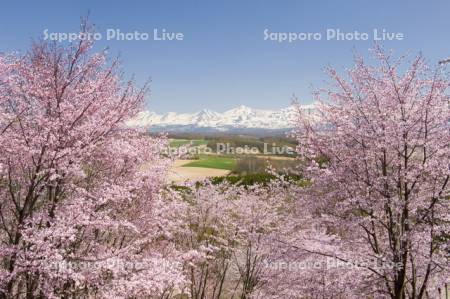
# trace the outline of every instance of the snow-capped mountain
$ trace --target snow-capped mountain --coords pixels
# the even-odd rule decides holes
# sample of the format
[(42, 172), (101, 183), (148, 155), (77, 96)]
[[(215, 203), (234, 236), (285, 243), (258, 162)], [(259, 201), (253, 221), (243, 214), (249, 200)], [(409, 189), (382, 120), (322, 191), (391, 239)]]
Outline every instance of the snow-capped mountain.
[[(227, 131), (247, 129), (255, 129), (278, 130), (288, 129), (293, 127), (293, 121), (297, 111), (297, 107), (293, 106), (278, 110), (269, 110), (255, 109), (242, 105), (221, 113), (205, 109), (195, 113), (181, 113), (171, 112), (164, 114), (157, 114), (151, 111), (144, 111), (139, 113), (137, 117), (127, 123), (128, 125), (138, 127), (149, 127), (154, 131), (195, 131), (204, 130)], [(299, 107), (309, 114), (313, 114), (315, 109), (313, 104), (309, 105)]]

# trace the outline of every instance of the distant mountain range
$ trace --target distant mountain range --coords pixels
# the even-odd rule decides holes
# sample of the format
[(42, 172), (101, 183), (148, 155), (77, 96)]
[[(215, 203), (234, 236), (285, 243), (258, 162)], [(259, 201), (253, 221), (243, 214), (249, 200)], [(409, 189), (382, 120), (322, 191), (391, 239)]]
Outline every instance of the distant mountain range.
[[(138, 114), (137, 117), (129, 121), (127, 125), (139, 127), (149, 127), (151, 131), (184, 132), (233, 132), (256, 131), (265, 131), (269, 130), (280, 131), (285, 131), (293, 127), (294, 118), (297, 112), (296, 107), (292, 106), (278, 110), (269, 110), (255, 109), (242, 105), (221, 113), (206, 109), (200, 111), (195, 113), (181, 113), (171, 112), (164, 114), (160, 114), (150, 111), (144, 111)], [(307, 113), (311, 115), (314, 111), (314, 104), (299, 107)]]

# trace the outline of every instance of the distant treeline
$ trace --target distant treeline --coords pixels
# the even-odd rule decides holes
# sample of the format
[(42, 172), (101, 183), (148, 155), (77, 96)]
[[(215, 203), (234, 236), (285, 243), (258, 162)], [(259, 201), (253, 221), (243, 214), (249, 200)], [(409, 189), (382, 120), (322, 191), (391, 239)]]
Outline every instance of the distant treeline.
[[(211, 182), (214, 184), (219, 184), (225, 182), (232, 184), (247, 186), (251, 186), (257, 184), (266, 185), (272, 180), (276, 179), (276, 176), (266, 173), (253, 173), (255, 174), (238, 175), (234, 175), (215, 177), (211, 178)], [(288, 181), (296, 183), (295, 184), (304, 186), (308, 184), (309, 182), (298, 175), (286, 175), (283, 180)]]
[(249, 174), (266, 173), (269, 166), (275, 171), (280, 174), (288, 174), (293, 175), (298, 173), (300, 169), (301, 163), (299, 160), (289, 159), (273, 159), (248, 155), (249, 156), (243, 156), (238, 159), (235, 165), (232, 170), (232, 173), (242, 175)]

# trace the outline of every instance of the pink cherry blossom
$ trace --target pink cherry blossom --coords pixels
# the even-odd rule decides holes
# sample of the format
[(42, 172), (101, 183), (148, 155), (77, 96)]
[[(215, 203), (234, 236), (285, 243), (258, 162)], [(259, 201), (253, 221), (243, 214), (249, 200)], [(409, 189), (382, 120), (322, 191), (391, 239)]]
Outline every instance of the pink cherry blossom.
[(314, 118), (299, 115), (295, 134), (299, 142), (298, 151), (305, 160), (310, 162), (304, 173), (313, 183), (304, 193), (303, 200), (316, 213), (317, 226), (325, 228), (336, 237), (334, 252), (328, 251), (324, 245), (311, 248), (302, 248), (323, 256), (331, 254), (354, 263), (364, 263), (370, 265), (375, 260), (380, 267), (366, 266), (356, 272), (349, 284), (356, 281), (359, 294), (364, 297), (411, 298), (438, 298), (438, 288), (443, 288), (449, 274), (450, 157), (450, 119), (449, 100), (446, 92), (449, 82), (443, 69), (430, 70), (422, 57), (416, 57), (408, 68), (403, 67), (405, 58), (394, 61), (392, 57), (378, 48), (374, 52), (378, 64), (374, 66), (368, 64), (360, 57), (356, 58), (354, 68), (348, 70), (347, 76), (340, 76), (332, 67), (328, 70), (333, 84), (317, 94), (318, 110)]
[(136, 89), (133, 83), (122, 80), (116, 61), (109, 62), (104, 53), (91, 53), (91, 41), (83, 41), (65, 46), (37, 42), (26, 55), (4, 55), (0, 57), (0, 203), (1, 233), (0, 258), (2, 263), (0, 274), (0, 290), (2, 298), (26, 298), (95, 297), (114, 298), (136, 296), (156, 296), (166, 293), (184, 283), (182, 268), (186, 253), (179, 251), (171, 239), (180, 223), (177, 219), (183, 208), (183, 203), (172, 201), (162, 193), (165, 174), (170, 161), (160, 154), (167, 145), (165, 138), (150, 137), (140, 131), (129, 128), (124, 124), (140, 110), (148, 88)]

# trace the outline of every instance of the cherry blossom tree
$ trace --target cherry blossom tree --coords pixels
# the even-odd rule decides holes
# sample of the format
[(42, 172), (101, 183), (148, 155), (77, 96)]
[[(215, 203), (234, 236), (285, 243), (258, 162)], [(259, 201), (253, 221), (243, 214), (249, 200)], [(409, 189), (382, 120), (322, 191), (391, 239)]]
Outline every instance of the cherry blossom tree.
[(186, 230), (182, 231), (179, 238), (186, 251), (197, 252), (196, 258), (187, 262), (185, 268), (189, 282), (188, 294), (190, 298), (270, 298), (265, 291), (270, 282), (276, 283), (267, 262), (280, 256), (280, 242), (272, 242), (274, 238), (285, 231), (285, 227), (290, 221), (291, 209), (295, 204), (295, 196), (288, 191), (292, 187), (290, 183), (282, 180), (275, 180), (265, 185), (241, 186), (224, 183), (216, 185), (206, 182), (187, 187), (189, 191), (184, 192), (183, 196), (188, 203), (187, 211), (185, 215)]
[(312, 118), (299, 113), (295, 134), (299, 142), (298, 152), (308, 163), (303, 172), (311, 181), (311, 186), (305, 189), (303, 202), (316, 217), (316, 228), (333, 238), (324, 243), (299, 242), (295, 245), (300, 252), (308, 252), (322, 257), (331, 256), (358, 268), (349, 284), (362, 296), (394, 298), (438, 298), (438, 290), (449, 276), (450, 197), (450, 120), (449, 99), (446, 93), (449, 82), (443, 69), (430, 70), (421, 56), (414, 59), (409, 67), (405, 67), (405, 57), (395, 60), (378, 47), (373, 53), (378, 63), (374, 66), (366, 63), (362, 57), (356, 57), (354, 68), (348, 70), (347, 76), (340, 76), (335, 69), (328, 69), (332, 82), (330, 88), (317, 92), (317, 111)]
[[(107, 61), (106, 52), (92, 53), (92, 41), (82, 40), (66, 45), (38, 41), (26, 55), (0, 55), (0, 298), (119, 297), (168, 295), (184, 282), (182, 267), (185, 256), (170, 239), (180, 223), (178, 216), (184, 204), (172, 200), (162, 191), (166, 169), (170, 161), (160, 154), (167, 141), (163, 138), (150, 137), (137, 130), (128, 128), (124, 123), (139, 112), (148, 89), (146, 84), (142, 89), (135, 89), (133, 82), (124, 82), (116, 61)], [(83, 25), (82, 32), (91, 30)]]
[[(402, 59), (395, 62), (380, 50), (374, 51), (380, 65), (370, 66), (359, 57), (345, 79), (329, 68), (333, 86), (317, 95), (317, 111), (312, 115), (299, 114), (295, 135), (299, 141), (298, 152), (302, 158), (302, 174), (308, 181), (287, 181), (282, 175), (264, 185), (244, 186), (203, 182), (174, 188), (165, 184), (166, 173), (171, 161), (164, 152), (168, 144), (166, 138), (150, 136), (125, 124), (141, 109), (148, 87), (137, 89), (132, 81), (124, 82), (117, 61), (108, 61), (106, 52), (93, 53), (91, 40), (82, 40), (65, 45), (38, 41), (26, 55), (0, 55), (0, 298), (181, 298), (325, 298), (434, 298), (449, 276), (450, 203), (450, 107), (446, 90), (449, 83), (442, 69), (431, 72), (421, 57), (416, 58), (408, 69), (402, 72)], [(82, 32), (92, 30), (83, 24)]]

